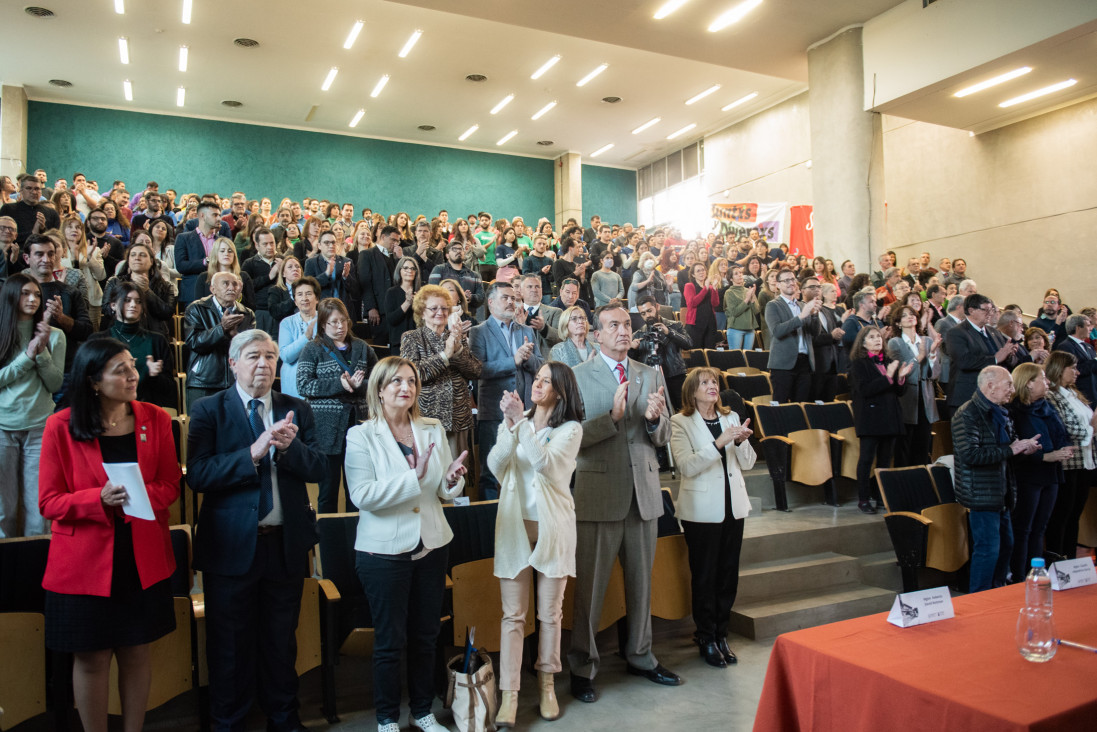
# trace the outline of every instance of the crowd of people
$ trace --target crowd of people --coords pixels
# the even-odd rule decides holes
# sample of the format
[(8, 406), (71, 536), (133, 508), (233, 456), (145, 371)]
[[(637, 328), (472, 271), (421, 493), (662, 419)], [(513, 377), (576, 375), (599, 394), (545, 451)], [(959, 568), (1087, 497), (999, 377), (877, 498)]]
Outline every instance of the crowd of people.
[[(529, 228), (520, 217), (387, 215), (315, 198), (297, 202), (161, 192), (154, 181), (133, 196), (119, 180), (104, 194), (80, 172), (53, 185), (40, 171), (0, 183), (0, 538), (51, 533), (46, 636), (51, 647), (75, 653), (74, 684), (85, 729), (105, 729), (107, 678), (112, 654), (118, 657), (126, 728), (139, 730), (148, 688), (148, 643), (171, 630), (166, 510), (178, 497), (179, 471), (165, 407), (189, 415), (187, 485), (205, 496), (196, 527), (194, 562), (205, 582), (211, 713), (218, 728), (236, 729), (248, 711), (254, 681), (271, 730), (298, 730), (293, 634), (316, 521), (304, 484), (319, 482), (319, 513), (359, 508), (356, 565), (376, 626), (374, 694), (379, 732), (399, 730), (401, 657), (406, 655), (411, 718), (422, 731), (442, 729), (431, 713), (434, 660), (451, 532), (440, 506), (459, 495), (499, 500), (495, 560), (503, 601), (499, 726), (514, 725), (530, 584), (537, 582), (539, 705), (544, 719), (560, 716), (553, 676), (562, 670), (560, 626), (565, 578), (575, 576), (574, 627), (567, 656), (573, 697), (592, 703), (601, 659), (595, 637), (611, 566), (621, 559), (628, 610), (627, 670), (661, 685), (682, 683), (652, 652), (649, 606), (657, 520), (664, 512), (658, 466), (664, 448), (683, 473), (674, 506), (688, 546), (696, 643), (704, 662), (721, 669), (737, 660), (726, 639), (749, 503), (742, 473), (754, 465), (750, 424), (723, 404), (719, 371), (685, 366), (683, 350), (766, 347), (773, 401), (833, 400), (846, 383), (862, 452), (857, 468), (859, 510), (876, 513), (871, 468), (928, 463), (932, 423), (953, 420), (956, 497), (971, 510), (973, 591), (1020, 579), (1031, 555), (1075, 556), (1080, 515), (1097, 474), (1095, 310), (1072, 311), (1052, 288), (1026, 329), (1019, 305), (996, 305), (969, 276), (963, 259), (879, 256), (880, 270), (857, 274), (854, 263), (799, 256), (751, 231), (685, 240), (673, 229), (569, 220), (558, 234), (546, 218)], [(103, 463), (137, 462), (157, 518), (149, 522), (126, 515), (127, 488), (107, 480)], [(183, 318), (183, 363), (172, 348), (177, 312)], [(478, 481), (467, 480), (478, 447)], [(174, 376), (187, 374), (181, 400)]]

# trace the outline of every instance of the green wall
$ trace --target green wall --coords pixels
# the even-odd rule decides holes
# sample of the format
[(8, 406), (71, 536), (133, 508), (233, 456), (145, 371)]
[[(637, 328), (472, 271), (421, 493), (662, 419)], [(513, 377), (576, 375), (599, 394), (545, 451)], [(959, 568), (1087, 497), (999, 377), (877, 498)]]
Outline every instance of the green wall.
[(603, 221), (621, 224), (628, 222), (635, 224), (637, 220), (637, 195), (635, 171), (595, 166), (583, 164), (581, 172), (582, 176), (582, 207), (585, 226), (589, 224), (590, 215), (599, 214)]

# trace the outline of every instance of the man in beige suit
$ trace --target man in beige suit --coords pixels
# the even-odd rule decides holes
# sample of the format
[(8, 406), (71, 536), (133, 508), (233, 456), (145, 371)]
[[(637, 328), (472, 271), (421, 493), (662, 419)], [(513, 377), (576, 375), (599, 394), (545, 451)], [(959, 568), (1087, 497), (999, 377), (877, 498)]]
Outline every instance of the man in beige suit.
[(682, 683), (677, 675), (660, 665), (652, 652), (650, 609), (651, 579), (657, 534), (657, 520), (663, 513), (656, 448), (668, 444), (670, 430), (662, 379), (658, 371), (626, 357), (633, 338), (629, 314), (623, 307), (607, 305), (594, 311), (595, 335), (602, 353), (574, 368), (575, 375), (585, 408), (582, 445), (577, 461), (574, 494), (577, 520), (576, 575), (573, 615), (572, 643), (569, 655), (572, 694), (582, 702), (595, 702), (594, 680), (600, 663), (595, 637), (611, 569), (618, 556), (623, 567), (628, 623), (626, 655), (628, 672), (668, 686)]

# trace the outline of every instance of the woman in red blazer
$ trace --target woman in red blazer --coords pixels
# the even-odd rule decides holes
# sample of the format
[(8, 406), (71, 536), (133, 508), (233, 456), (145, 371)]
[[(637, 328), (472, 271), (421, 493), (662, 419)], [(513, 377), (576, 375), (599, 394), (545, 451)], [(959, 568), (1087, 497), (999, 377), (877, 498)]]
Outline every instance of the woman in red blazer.
[(694, 348), (715, 349), (717, 341), (716, 312), (720, 307), (720, 297), (714, 283), (708, 282), (708, 266), (699, 262), (692, 265), (688, 282), (684, 285), (683, 294), (685, 309), (683, 320), (687, 332), (692, 339)]
[[(39, 504), (43, 517), (52, 520), (52, 537), (43, 584), (46, 594), (46, 642), (51, 649), (74, 653), (73, 683), (75, 699), (85, 731), (106, 732), (110, 661), (117, 656), (125, 731), (141, 730), (151, 677), (148, 643), (172, 631), (175, 625), (169, 578), (175, 567), (168, 526), (168, 507), (177, 499), (180, 474), (168, 415), (157, 406), (136, 401), (138, 374), (125, 344), (115, 339), (97, 339), (86, 342), (76, 354), (71, 371), (71, 408), (52, 415), (46, 422), (39, 479)], [(127, 488), (108, 482), (103, 464), (137, 462), (157, 519), (144, 521), (124, 514)]]

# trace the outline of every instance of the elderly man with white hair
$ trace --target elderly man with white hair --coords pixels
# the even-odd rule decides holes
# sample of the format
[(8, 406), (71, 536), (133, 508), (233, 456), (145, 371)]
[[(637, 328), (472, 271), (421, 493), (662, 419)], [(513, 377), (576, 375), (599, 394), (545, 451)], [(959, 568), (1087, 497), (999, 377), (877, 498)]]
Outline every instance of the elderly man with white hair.
[(197, 399), (214, 394), (232, 385), (234, 379), (229, 364), (229, 344), (236, 334), (255, 327), (255, 314), (239, 301), (242, 290), (242, 280), (233, 272), (217, 272), (210, 283), (211, 294), (188, 305), (184, 313), (185, 341), (190, 350), (186, 376), (186, 401), (188, 410)]

